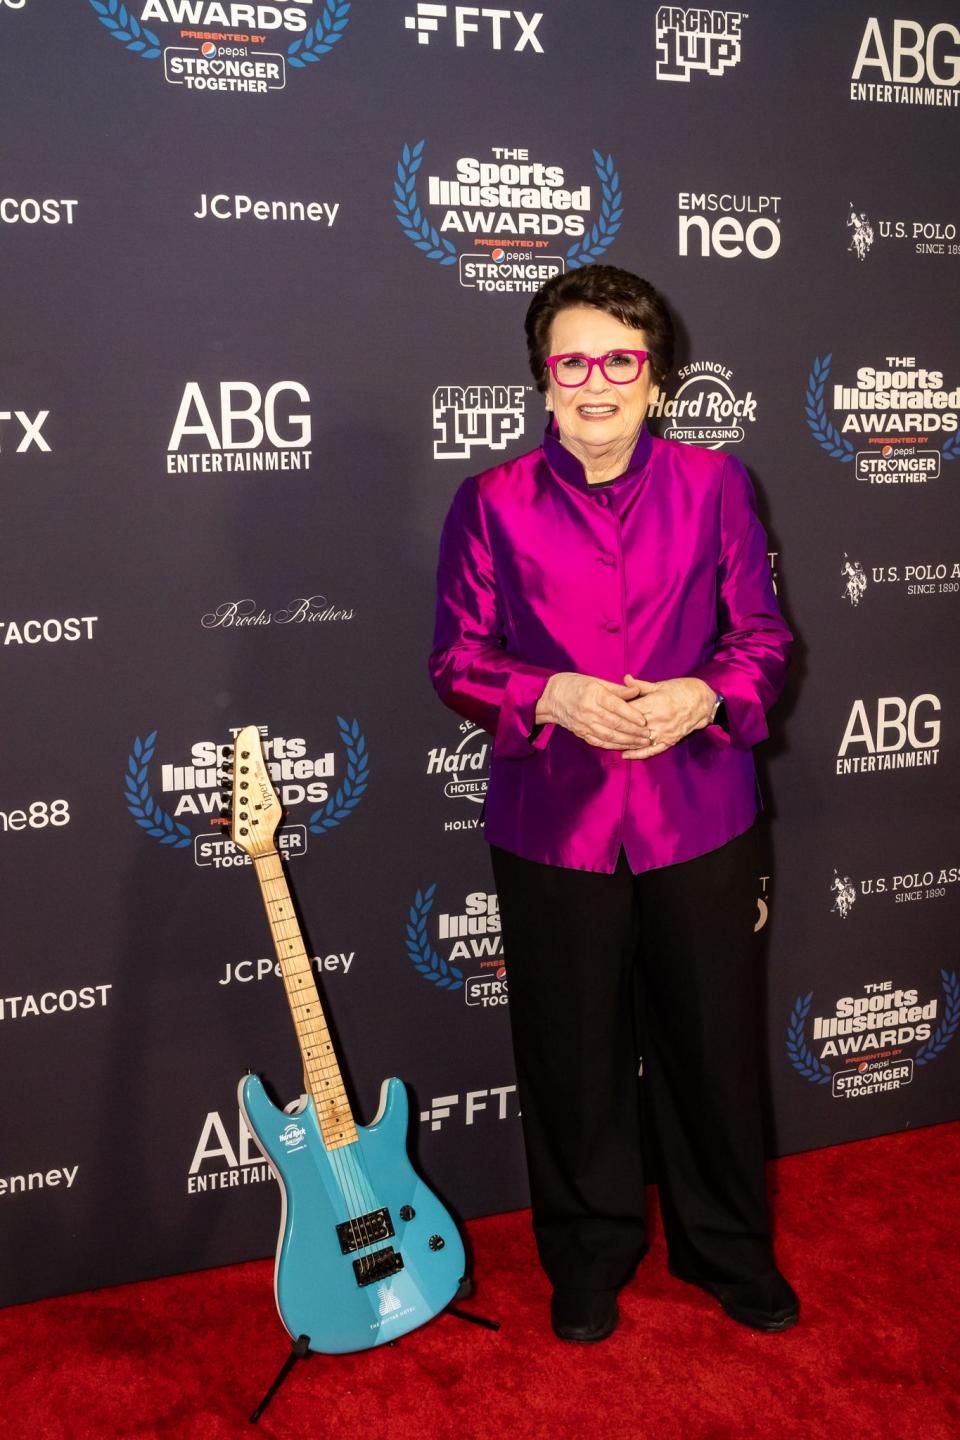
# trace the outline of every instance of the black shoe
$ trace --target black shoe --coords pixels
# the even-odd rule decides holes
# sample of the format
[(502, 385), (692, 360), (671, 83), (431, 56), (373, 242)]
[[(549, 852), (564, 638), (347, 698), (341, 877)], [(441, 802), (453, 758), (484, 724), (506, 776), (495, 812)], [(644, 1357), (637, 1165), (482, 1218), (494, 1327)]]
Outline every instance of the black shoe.
[(554, 1292), (551, 1302), (551, 1317), (552, 1327), (557, 1337), (566, 1341), (580, 1343), (595, 1343), (608, 1338), (616, 1328), (619, 1317), (615, 1291), (599, 1291), (593, 1292), (571, 1291), (567, 1292)]
[(772, 1269), (755, 1278), (738, 1282), (708, 1281), (685, 1275), (670, 1267), (670, 1273), (676, 1278), (699, 1287), (715, 1297), (729, 1316), (740, 1324), (764, 1331), (781, 1331), (792, 1327), (799, 1319), (799, 1299), (790, 1285), (778, 1270)]

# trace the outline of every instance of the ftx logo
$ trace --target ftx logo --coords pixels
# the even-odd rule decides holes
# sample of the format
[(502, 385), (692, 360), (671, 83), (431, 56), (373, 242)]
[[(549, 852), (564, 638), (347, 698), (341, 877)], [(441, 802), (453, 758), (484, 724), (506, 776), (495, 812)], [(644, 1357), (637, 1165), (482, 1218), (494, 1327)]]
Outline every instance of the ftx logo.
[[(497, 1120), (508, 1119), (507, 1097), (516, 1093), (516, 1084), (466, 1092), (464, 1098), (464, 1124), (472, 1127), (478, 1113), (491, 1109), (495, 1110)], [(429, 1108), (420, 1113), (421, 1123), (429, 1123), (432, 1131), (440, 1130), (443, 1121), (449, 1119), (453, 1108), (459, 1104), (460, 1095), (454, 1094), (432, 1098)]]
[(519, 27), (519, 36), (513, 48), (517, 52), (529, 47), (537, 53), (543, 53), (543, 48), (535, 33), (542, 19), (542, 12), (537, 12), (529, 19), (520, 10), (466, 6), (449, 7), (445, 4), (419, 3), (415, 15), (405, 15), (405, 28), (416, 31), (419, 45), (429, 45), (431, 35), (438, 31), (440, 20), (448, 20), (451, 9), (453, 14), (456, 47), (463, 48), (468, 44), (467, 36), (481, 34), (481, 21), (485, 22), (482, 33), (488, 33), (494, 50), (502, 50), (503, 26), (506, 21), (508, 41), (513, 38), (514, 26)]

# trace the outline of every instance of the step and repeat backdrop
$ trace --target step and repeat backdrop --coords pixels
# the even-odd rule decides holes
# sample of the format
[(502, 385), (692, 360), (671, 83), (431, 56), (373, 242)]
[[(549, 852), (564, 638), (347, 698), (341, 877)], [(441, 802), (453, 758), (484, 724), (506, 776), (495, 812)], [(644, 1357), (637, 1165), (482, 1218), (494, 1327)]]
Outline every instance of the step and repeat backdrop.
[(545, 412), (527, 370), (521, 322), (532, 292), (550, 275), (600, 258), (645, 275), (667, 295), (680, 328), (680, 358), (650, 422), (666, 437), (737, 454), (754, 477), (779, 596), (799, 639), (790, 684), (759, 757), (768, 859), (757, 879), (757, 923), (766, 947), (771, 1153), (779, 1154), (956, 1118), (960, 1067), (957, 624), (960, 617), (960, 345), (958, 341), (960, 28), (946, 0), (769, 1), (746, 12), (608, 0), (540, 0), (541, 9), (373, 0), (0, 0), (0, 520), (2, 524), (0, 799), (3, 1114), (0, 1120), (0, 1303), (259, 1256), (273, 1250), (281, 1197), (238, 1117), (236, 1082), (251, 1069), (286, 1103), (301, 1093), (298, 1054), (252, 867), (229, 843), (217, 767), (239, 726), (259, 725), (285, 812), (280, 840), (359, 1119), (371, 1119), (384, 1075), (408, 1081), (417, 1164), (463, 1218), (525, 1205), (526, 1190), (508, 1024), (509, 968), (481, 825), (491, 740), (441, 707), (427, 680), (437, 536), (461, 478), (539, 443)]

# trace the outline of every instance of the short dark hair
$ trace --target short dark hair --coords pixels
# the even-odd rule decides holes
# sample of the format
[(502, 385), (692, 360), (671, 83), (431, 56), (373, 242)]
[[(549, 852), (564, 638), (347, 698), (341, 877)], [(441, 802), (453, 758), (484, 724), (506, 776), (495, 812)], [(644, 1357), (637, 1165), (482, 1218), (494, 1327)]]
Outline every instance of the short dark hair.
[(590, 264), (552, 277), (534, 295), (526, 314), (525, 327), (530, 366), (539, 391), (545, 391), (547, 384), (546, 360), (552, 323), (560, 311), (575, 306), (591, 306), (610, 314), (631, 328), (643, 330), (649, 347), (650, 368), (655, 380), (662, 383), (673, 364), (674, 330), (665, 302), (649, 282), (624, 269), (604, 264)]

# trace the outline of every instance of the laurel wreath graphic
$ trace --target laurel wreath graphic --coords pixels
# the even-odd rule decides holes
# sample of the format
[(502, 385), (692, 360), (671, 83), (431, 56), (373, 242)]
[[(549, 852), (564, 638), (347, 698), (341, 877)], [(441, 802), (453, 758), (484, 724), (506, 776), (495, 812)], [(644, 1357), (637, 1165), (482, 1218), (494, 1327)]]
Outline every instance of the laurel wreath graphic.
[(609, 247), (621, 227), (623, 212), (622, 194), (619, 177), (614, 165), (612, 156), (608, 154), (605, 160), (598, 150), (593, 149), (592, 153), (595, 164), (595, 170), (601, 186), (601, 208), (599, 218), (587, 234), (568, 248), (566, 260), (569, 267), (574, 269), (597, 260)]
[(941, 1054), (960, 1027), (960, 985), (956, 971), (952, 972), (942, 969), (940, 973), (943, 984), (945, 1003), (942, 1022), (932, 1036), (925, 1043), (914, 1057), (916, 1066), (925, 1065)]
[(832, 360), (832, 352), (822, 358), (815, 357), (807, 388), (805, 408), (808, 426), (820, 446), (833, 458), (848, 463), (854, 459), (855, 448), (849, 439), (841, 435), (827, 416), (823, 398)]
[(136, 16), (117, 0), (88, 0), (100, 22), (107, 28), (114, 38), (124, 44), (127, 49), (145, 59), (157, 58), (161, 53), (161, 42), (154, 32), (141, 25)]
[(418, 889), (413, 904), (409, 910), (409, 917), (406, 929), (407, 939), (406, 946), (409, 957), (420, 975), (441, 989), (456, 990), (464, 985), (462, 970), (446, 961), (431, 947), (427, 934), (427, 920), (432, 908), (436, 890), (436, 882), (422, 891)]
[(352, 7), (348, 1), (327, 0), (322, 14), (315, 24), (309, 27), (303, 36), (292, 42), (287, 48), (287, 62), (295, 68), (305, 68), (308, 64), (316, 62), (340, 40), (349, 21), (348, 13)]
[(337, 722), (340, 738), (346, 749), (348, 763), (344, 782), (327, 802), (310, 816), (309, 826), (311, 833), (322, 834), (334, 828), (350, 815), (359, 803), (366, 790), (369, 777), (369, 762), (365, 739), (356, 720), (349, 721), (337, 715)]
[(941, 448), (941, 453), (944, 460), (952, 460), (960, 458), (960, 433), (956, 433), (948, 437), (944, 442)]
[(186, 826), (176, 821), (158, 806), (149, 792), (148, 767), (154, 753), (158, 731), (154, 730), (143, 741), (139, 736), (135, 738), (133, 750), (129, 756), (124, 780), (126, 804), (137, 824), (160, 843), (175, 848), (184, 848), (192, 844), (192, 834)]
[(442, 237), (422, 213), (416, 196), (416, 176), (421, 166), (425, 141), (421, 140), (411, 147), (404, 143), (401, 159), (397, 166), (397, 177), (394, 183), (394, 204), (397, 218), (405, 234), (429, 259), (448, 266), (457, 263), (457, 251), (450, 241)]
[(804, 1032), (805, 1023), (811, 1007), (813, 992), (811, 991), (804, 997), (798, 997), (792, 1010), (787, 1034), (786, 1049), (792, 1065), (805, 1079), (818, 1084), (828, 1084), (831, 1079), (831, 1073), (828, 1066), (814, 1055), (806, 1044)]

